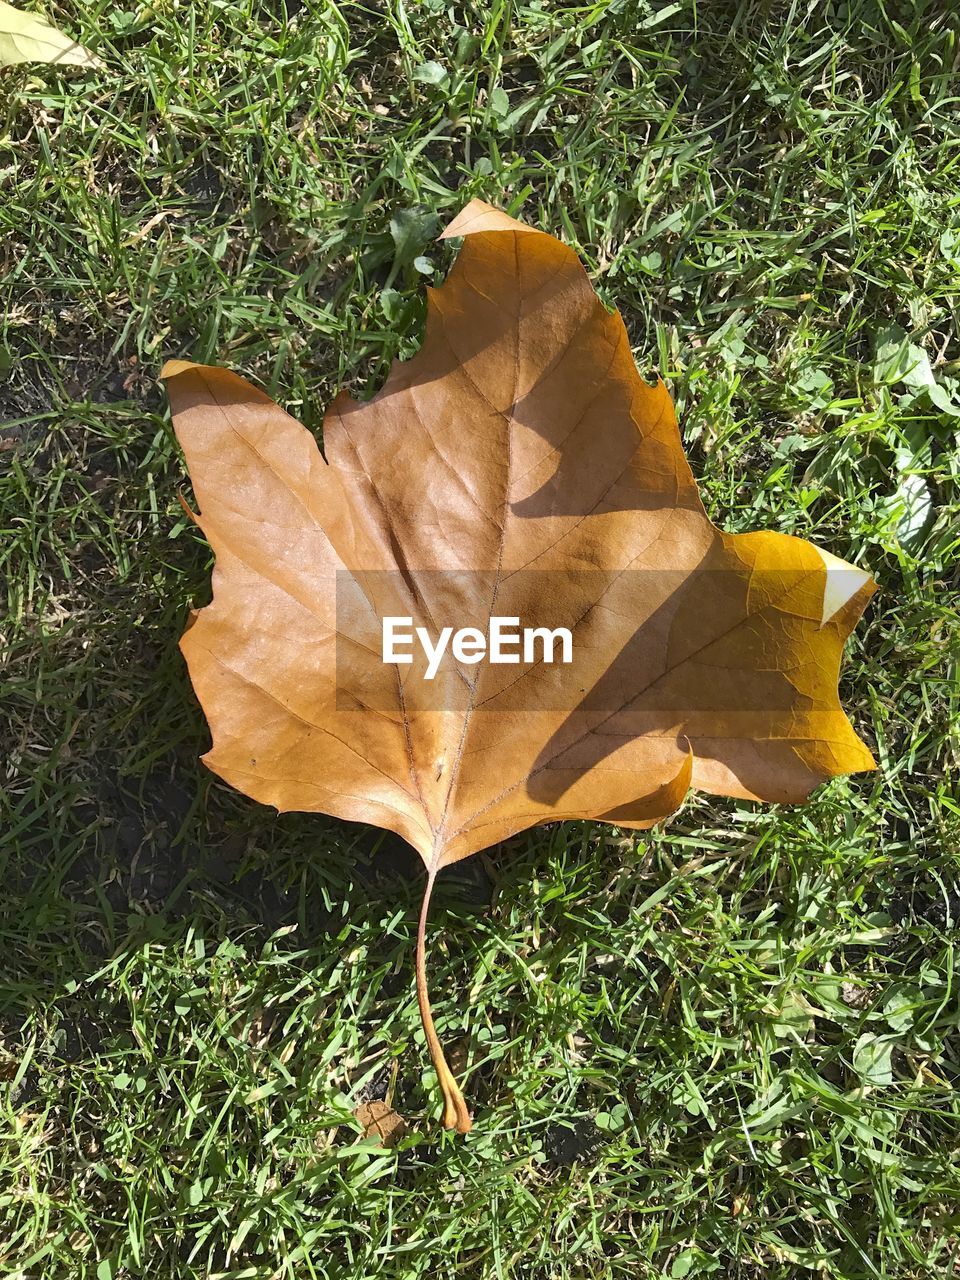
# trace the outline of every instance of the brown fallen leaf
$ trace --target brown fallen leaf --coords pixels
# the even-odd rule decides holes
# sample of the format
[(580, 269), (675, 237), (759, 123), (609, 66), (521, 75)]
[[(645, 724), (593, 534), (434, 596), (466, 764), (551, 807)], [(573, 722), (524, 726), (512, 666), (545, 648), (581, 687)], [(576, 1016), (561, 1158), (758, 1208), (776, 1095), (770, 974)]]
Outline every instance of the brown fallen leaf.
[[(471, 1119), (436, 1036), (425, 985), (425, 922), (431, 891), (439, 869), (537, 823), (580, 817), (645, 828), (676, 810), (689, 789), (783, 803), (802, 801), (820, 781), (875, 766), (839, 706), (836, 683), (843, 644), (875, 587), (868, 576), (797, 538), (772, 532), (726, 535), (709, 522), (684, 455), (669, 394), (638, 377), (621, 317), (604, 310), (572, 249), (476, 200), (445, 231), (465, 239), (445, 285), (429, 291), (425, 338), (416, 357), (394, 365), (381, 392), (365, 404), (339, 394), (325, 417), (322, 455), (313, 436), (261, 392), (228, 370), (171, 361), (163, 372), (201, 513), (198, 520), (216, 555), (213, 602), (192, 616), (181, 645), (214, 739), (204, 762), (231, 785), (276, 809), (316, 811), (392, 829), (420, 850), (428, 872), (415, 949), (419, 1006), (445, 1100), (444, 1124), (466, 1132)], [(444, 626), (489, 628), (495, 616), (571, 633), (571, 661), (546, 662), (545, 645), (508, 666), (449, 649), (431, 681), (423, 653), (406, 665), (383, 661), (384, 618), (407, 617), (435, 645)]]
[(387, 1102), (375, 1100), (361, 1103), (356, 1109), (354, 1116), (363, 1129), (363, 1138), (377, 1138), (384, 1147), (393, 1147), (407, 1131), (407, 1122)]

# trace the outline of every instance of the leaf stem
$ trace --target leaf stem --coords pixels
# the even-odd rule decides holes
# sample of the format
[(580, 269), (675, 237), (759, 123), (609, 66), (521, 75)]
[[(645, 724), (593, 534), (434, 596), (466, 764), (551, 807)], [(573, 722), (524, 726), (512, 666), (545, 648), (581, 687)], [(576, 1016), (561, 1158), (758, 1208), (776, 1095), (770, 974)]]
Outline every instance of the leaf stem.
[(438, 869), (435, 865), (429, 869), (423, 896), (417, 931), (415, 961), (417, 996), (422, 1023), (444, 1100), (443, 1124), (446, 1129), (455, 1129), (462, 1134), (469, 1132), (472, 1126), (472, 1119), (462, 1094), (447, 1063), (435, 1028), (427, 991), (425, 956), (425, 930), (429, 904)]

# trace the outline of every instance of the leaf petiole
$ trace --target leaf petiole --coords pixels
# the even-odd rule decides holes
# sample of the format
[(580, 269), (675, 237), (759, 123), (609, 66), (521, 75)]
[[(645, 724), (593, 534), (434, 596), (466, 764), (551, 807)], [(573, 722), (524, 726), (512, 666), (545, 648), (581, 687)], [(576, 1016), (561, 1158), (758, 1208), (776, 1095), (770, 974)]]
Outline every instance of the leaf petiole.
[(447, 1062), (435, 1028), (427, 991), (425, 957), (425, 930), (429, 904), (438, 869), (434, 866), (429, 869), (423, 896), (417, 931), (415, 961), (417, 996), (422, 1023), (444, 1100), (443, 1124), (446, 1129), (455, 1129), (462, 1134), (469, 1132), (472, 1126), (472, 1118)]

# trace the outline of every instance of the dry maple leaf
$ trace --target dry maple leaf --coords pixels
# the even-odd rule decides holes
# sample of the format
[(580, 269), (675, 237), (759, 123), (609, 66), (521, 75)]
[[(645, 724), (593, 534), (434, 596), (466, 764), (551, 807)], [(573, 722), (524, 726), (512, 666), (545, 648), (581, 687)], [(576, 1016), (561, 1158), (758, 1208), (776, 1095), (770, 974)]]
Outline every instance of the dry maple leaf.
[[(237, 789), (280, 810), (318, 811), (391, 829), (417, 847), (428, 869), (416, 949), (417, 991), (423, 1022), (445, 1100), (444, 1124), (467, 1131), (471, 1119), (436, 1037), (426, 991), (423, 935), (430, 894), (439, 869), (535, 824), (575, 817), (644, 828), (674, 812), (691, 786), (714, 794), (796, 803), (829, 776), (875, 767), (837, 702), (837, 677), (843, 644), (874, 588), (869, 576), (796, 538), (776, 533), (725, 534), (709, 522), (684, 455), (669, 394), (639, 378), (621, 318), (603, 308), (572, 249), (475, 200), (446, 229), (464, 242), (445, 285), (429, 291), (425, 338), (416, 357), (394, 365), (382, 390), (366, 404), (338, 395), (325, 417), (322, 456), (314, 436), (243, 379), (224, 369), (172, 362), (164, 370), (176, 426), (201, 510), (198, 520), (216, 555), (213, 602), (193, 616), (181, 644), (214, 737), (206, 765)], [(433, 681), (419, 657), (406, 666), (383, 661), (384, 622), (402, 616), (436, 637), (444, 625), (485, 629), (496, 616), (571, 632), (572, 660), (548, 662), (544, 650), (510, 666), (447, 652)]]

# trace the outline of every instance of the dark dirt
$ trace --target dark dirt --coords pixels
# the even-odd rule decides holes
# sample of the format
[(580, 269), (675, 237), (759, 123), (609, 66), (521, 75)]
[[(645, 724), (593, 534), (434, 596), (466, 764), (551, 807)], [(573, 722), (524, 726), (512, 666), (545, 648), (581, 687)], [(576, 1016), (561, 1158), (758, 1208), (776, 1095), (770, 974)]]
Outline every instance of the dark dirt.
[(555, 1167), (569, 1167), (576, 1163), (590, 1166), (596, 1163), (606, 1142), (605, 1136), (592, 1117), (582, 1116), (555, 1123), (547, 1127), (544, 1137), (544, 1149), (547, 1163)]
[(924, 924), (930, 925), (939, 930), (957, 931), (960, 927), (960, 889), (952, 889), (945, 895), (939, 891), (931, 892), (933, 886), (918, 887), (911, 893), (901, 893), (892, 899), (888, 907), (889, 914), (894, 923), (901, 926)]

